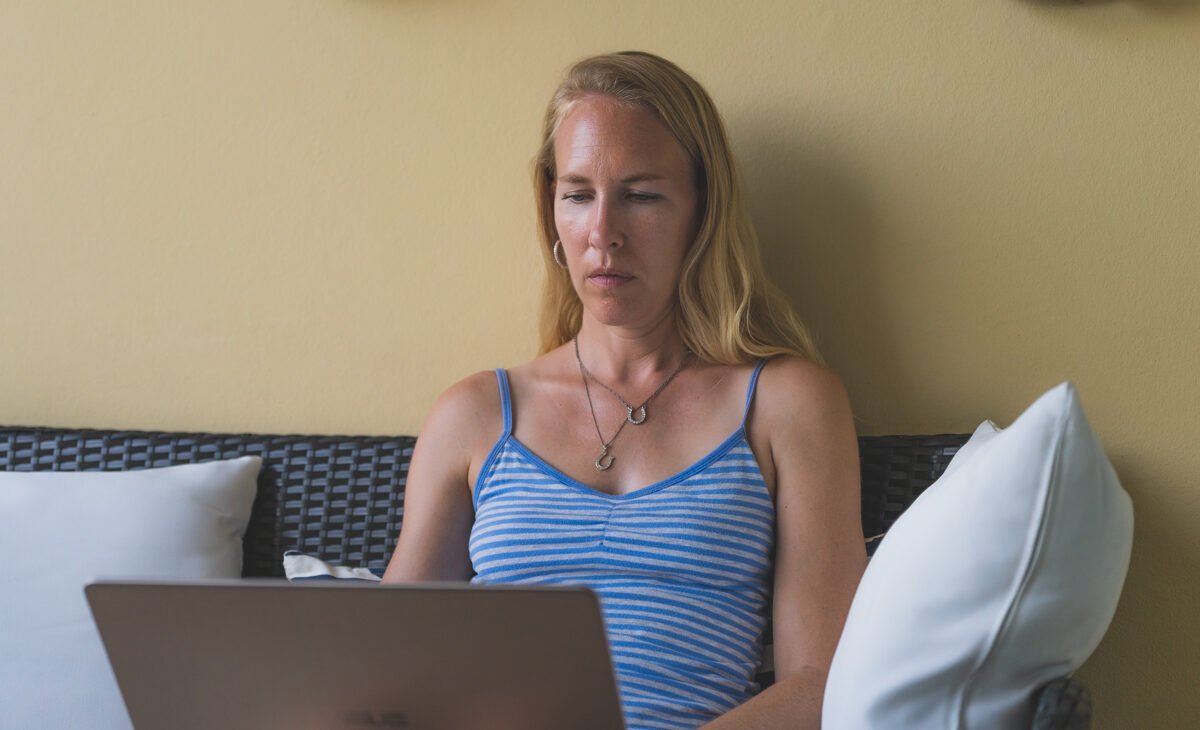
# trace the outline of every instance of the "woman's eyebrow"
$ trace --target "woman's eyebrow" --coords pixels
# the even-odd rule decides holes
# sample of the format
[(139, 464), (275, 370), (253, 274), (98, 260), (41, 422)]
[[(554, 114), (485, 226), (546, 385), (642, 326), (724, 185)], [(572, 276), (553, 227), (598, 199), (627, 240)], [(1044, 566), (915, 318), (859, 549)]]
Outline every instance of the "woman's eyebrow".
[(630, 183), (661, 180), (665, 177), (660, 174), (648, 172), (642, 172), (623, 178), (621, 182), (624, 183)]
[[(665, 179), (663, 175), (650, 172), (643, 172), (631, 175), (624, 178), (620, 181), (625, 184), (659, 180)], [(558, 182), (572, 184), (586, 184), (592, 182), (586, 176), (575, 174), (566, 174), (558, 177)]]

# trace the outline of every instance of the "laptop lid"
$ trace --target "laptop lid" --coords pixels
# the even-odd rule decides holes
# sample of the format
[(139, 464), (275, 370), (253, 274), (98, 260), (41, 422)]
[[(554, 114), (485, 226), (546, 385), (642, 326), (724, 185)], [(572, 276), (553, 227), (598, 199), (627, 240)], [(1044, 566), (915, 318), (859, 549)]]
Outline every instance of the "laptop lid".
[(241, 580), (188, 583), (98, 581), (84, 590), (135, 729), (225, 729), (363, 730), (381, 728), (420, 730), (563, 730), (621, 730), (623, 723), (598, 602), (594, 594), (583, 588), (472, 586), (462, 584), (364, 585)]

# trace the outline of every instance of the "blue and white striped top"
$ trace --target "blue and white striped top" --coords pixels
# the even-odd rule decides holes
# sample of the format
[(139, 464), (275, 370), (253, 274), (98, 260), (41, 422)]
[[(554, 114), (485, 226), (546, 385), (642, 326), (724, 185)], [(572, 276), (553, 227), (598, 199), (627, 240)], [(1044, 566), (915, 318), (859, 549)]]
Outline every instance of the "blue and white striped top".
[[(595, 490), (556, 470), (513, 436), (511, 399), (506, 371), (497, 370), (505, 428), (481, 469), (474, 494), (476, 516), (468, 547), (478, 583), (583, 585), (595, 590), (600, 600), (627, 728), (696, 728), (747, 700), (759, 689), (753, 678), (760, 663), (769, 592), (774, 534), (774, 506), (745, 434), (745, 414), (741, 426), (711, 453), (675, 476), (621, 496)], [(753, 371), (746, 399), (747, 413), (762, 365)]]

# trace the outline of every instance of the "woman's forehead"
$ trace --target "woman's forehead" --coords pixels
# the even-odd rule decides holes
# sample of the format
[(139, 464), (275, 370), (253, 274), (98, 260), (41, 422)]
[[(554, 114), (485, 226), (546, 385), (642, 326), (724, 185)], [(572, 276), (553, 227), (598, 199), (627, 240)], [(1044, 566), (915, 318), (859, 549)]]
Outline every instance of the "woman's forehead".
[(682, 147), (662, 121), (650, 110), (607, 97), (591, 96), (574, 103), (558, 128), (555, 140), (556, 169), (559, 179), (601, 174), (640, 178), (686, 176), (689, 170), (688, 158)]

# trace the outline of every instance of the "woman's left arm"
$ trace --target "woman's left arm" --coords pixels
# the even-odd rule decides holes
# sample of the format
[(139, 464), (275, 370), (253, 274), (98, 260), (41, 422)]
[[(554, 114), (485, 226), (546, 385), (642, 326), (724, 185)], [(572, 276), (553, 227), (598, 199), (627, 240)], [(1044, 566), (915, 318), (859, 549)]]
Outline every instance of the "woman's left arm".
[(866, 565), (860, 507), (860, 481), (857, 442), (848, 396), (839, 379), (829, 369), (798, 358), (778, 358), (764, 369), (749, 426), (752, 442), (763, 443), (754, 433), (767, 436), (770, 466), (774, 476), (776, 511), (776, 548), (773, 611), (774, 661), (777, 682), (751, 700), (705, 726), (705, 730), (789, 728), (819, 730), (825, 681), (853, 596)]

